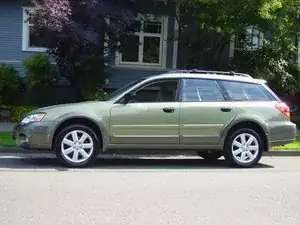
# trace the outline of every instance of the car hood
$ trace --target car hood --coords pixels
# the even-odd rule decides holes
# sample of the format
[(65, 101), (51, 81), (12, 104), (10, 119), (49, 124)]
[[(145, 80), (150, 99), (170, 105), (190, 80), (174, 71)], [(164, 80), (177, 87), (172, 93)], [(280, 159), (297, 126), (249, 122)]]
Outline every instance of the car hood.
[(107, 106), (111, 103), (104, 101), (85, 101), (87, 102), (72, 103), (55, 105), (41, 108), (39, 108), (30, 113), (42, 112), (46, 113), (57, 112), (65, 113), (77, 111), (87, 111), (92, 109), (96, 110), (103, 107)]

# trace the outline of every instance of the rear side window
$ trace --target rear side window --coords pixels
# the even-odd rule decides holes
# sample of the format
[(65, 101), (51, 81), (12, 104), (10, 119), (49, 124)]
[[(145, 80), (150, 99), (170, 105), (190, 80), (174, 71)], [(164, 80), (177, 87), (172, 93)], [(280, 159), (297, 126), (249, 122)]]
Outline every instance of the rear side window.
[(248, 83), (229, 81), (223, 81), (221, 82), (224, 87), (229, 95), (230, 98), (234, 101), (267, 101), (274, 100), (274, 97), (260, 84)]
[(187, 79), (183, 79), (182, 92), (182, 101), (185, 102), (213, 102), (224, 101), (224, 98), (220, 89), (216, 81), (207, 79), (198, 79), (191, 78)]

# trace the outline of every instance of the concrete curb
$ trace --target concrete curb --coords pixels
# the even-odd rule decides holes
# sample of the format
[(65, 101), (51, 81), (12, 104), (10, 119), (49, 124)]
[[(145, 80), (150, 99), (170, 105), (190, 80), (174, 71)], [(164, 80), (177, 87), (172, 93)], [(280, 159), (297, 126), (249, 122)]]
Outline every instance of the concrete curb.
[(0, 146), (0, 154), (3, 153), (10, 154), (8, 153), (15, 154), (22, 153), (26, 154), (43, 153), (51, 153), (51, 151), (39, 150), (24, 150), (14, 147), (6, 147)]
[[(0, 146), (0, 155), (1, 153), (10, 154), (16, 154), (20, 153), (29, 154), (33, 154), (40, 153), (38, 154), (49, 153), (53, 153), (52, 151), (40, 150), (24, 150), (14, 147), (6, 147)], [(273, 157), (277, 156), (280, 157), (284, 156), (288, 157), (295, 156), (300, 156), (300, 150), (281, 150), (283, 151), (276, 150), (272, 150), (268, 152), (266, 152), (262, 155), (265, 156), (269, 156)], [(188, 154), (187, 156), (189, 156)]]
[(280, 157), (285, 156), (289, 157), (294, 156), (300, 156), (300, 150), (280, 150), (282, 151), (278, 150), (272, 150), (268, 152), (266, 152), (262, 155), (265, 156), (269, 156), (276, 157), (276, 156)]

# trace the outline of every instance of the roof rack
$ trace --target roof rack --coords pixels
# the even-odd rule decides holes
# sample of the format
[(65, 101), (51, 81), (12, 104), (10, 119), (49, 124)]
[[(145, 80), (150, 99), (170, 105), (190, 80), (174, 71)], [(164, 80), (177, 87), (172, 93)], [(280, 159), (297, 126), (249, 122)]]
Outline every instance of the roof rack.
[(193, 73), (206, 74), (210, 74), (225, 75), (240, 76), (245, 77), (252, 78), (249, 74), (241, 73), (237, 73), (233, 71), (218, 71), (204, 70), (192, 69), (190, 70), (180, 70), (170, 71), (167, 73)]

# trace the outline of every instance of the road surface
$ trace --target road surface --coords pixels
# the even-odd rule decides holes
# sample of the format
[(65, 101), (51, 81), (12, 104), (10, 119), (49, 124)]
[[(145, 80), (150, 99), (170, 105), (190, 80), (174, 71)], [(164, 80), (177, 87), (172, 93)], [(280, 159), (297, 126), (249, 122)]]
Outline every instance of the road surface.
[(6, 155), (0, 155), (0, 225), (93, 225), (159, 225), (163, 224), (180, 225), (210, 224), (215, 225), (276, 225), (300, 225), (300, 157), (264, 157), (259, 166), (252, 169), (234, 169), (226, 168), (222, 160), (215, 164), (206, 164), (200, 159), (195, 158), (131, 159), (100, 159), (93, 168), (85, 169), (67, 169), (59, 165), (54, 158), (25, 158)]

